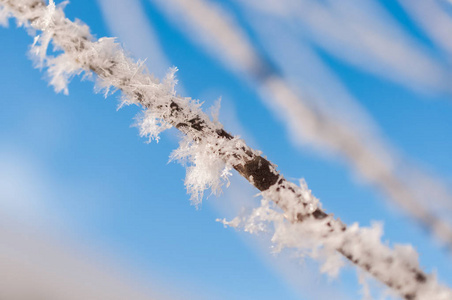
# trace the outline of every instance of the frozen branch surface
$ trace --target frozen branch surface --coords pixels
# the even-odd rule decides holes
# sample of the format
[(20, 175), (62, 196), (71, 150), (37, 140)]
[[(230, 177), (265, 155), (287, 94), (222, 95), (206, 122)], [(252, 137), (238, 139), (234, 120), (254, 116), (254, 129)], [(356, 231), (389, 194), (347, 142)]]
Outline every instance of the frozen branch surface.
[[(280, 245), (298, 247), (300, 242), (332, 252), (339, 252), (352, 263), (365, 270), (405, 299), (452, 299), (452, 291), (438, 284), (435, 276), (425, 274), (420, 268), (415, 251), (409, 246), (397, 246), (393, 249), (382, 243), (378, 229), (361, 228), (355, 224), (349, 227), (322, 210), (320, 203), (311, 194), (307, 188), (290, 182), (277, 172), (276, 167), (258, 152), (247, 146), (244, 141), (226, 132), (220, 123), (211, 120), (201, 109), (198, 101), (177, 96), (174, 90), (174, 70), (161, 82), (148, 73), (141, 63), (136, 63), (129, 58), (113, 38), (103, 38), (96, 40), (92, 37), (87, 26), (78, 21), (72, 22), (66, 18), (61, 6), (56, 6), (53, 0), (47, 5), (41, 0), (0, 0), (0, 16), (16, 18), (18, 24), (39, 32), (31, 50), (37, 57), (41, 67), (46, 67), (55, 90), (67, 93), (67, 82), (75, 75), (96, 73), (98, 78), (98, 86), (107, 91), (111, 88), (121, 90), (124, 96), (124, 103), (141, 105), (145, 110), (141, 123), (141, 134), (156, 140), (162, 130), (172, 127), (179, 129), (186, 137), (181, 143), (181, 147), (173, 154), (173, 158), (188, 161), (186, 185), (194, 201), (200, 201), (205, 189), (210, 188), (214, 192), (222, 186), (222, 177), (226, 177), (233, 168), (261, 191), (265, 201), (274, 203), (275, 208), (264, 205), (255, 212), (253, 219), (260, 218), (264, 221), (275, 221)], [(55, 56), (47, 55), (49, 42), (53, 44)], [(274, 213), (275, 209), (283, 210), (283, 221)], [(0, 19), (0, 24), (7, 22)]]

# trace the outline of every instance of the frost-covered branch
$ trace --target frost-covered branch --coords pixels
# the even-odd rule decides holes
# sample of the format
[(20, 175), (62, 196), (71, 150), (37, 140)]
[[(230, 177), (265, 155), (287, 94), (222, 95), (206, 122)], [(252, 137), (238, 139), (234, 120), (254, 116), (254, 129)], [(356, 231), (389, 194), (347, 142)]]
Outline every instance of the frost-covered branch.
[[(393, 250), (381, 242), (379, 237), (369, 236), (368, 231), (355, 225), (347, 227), (340, 221), (323, 211), (320, 204), (305, 187), (300, 187), (288, 181), (277, 171), (275, 166), (255, 150), (248, 147), (244, 141), (231, 135), (223, 129), (220, 123), (211, 120), (202, 111), (198, 102), (189, 98), (178, 97), (174, 90), (174, 70), (161, 82), (149, 75), (141, 63), (134, 63), (112, 38), (103, 38), (96, 40), (92, 37), (87, 26), (78, 21), (72, 22), (65, 17), (62, 7), (56, 7), (52, 0), (48, 6), (40, 0), (0, 0), (3, 15), (13, 15), (19, 24), (41, 32), (36, 38), (31, 51), (38, 57), (40, 65), (48, 68), (51, 83), (57, 91), (67, 92), (67, 84), (71, 77), (84, 73), (89, 75), (93, 73), (97, 74), (99, 87), (106, 90), (117, 89), (122, 91), (125, 104), (134, 104), (142, 106), (145, 110), (141, 129), (143, 135), (147, 135), (151, 139), (156, 139), (161, 131), (172, 126), (180, 130), (186, 137), (181, 144), (181, 148), (173, 154), (176, 159), (189, 160), (187, 172), (186, 184), (194, 200), (199, 200), (205, 188), (218, 189), (221, 185), (221, 177), (227, 176), (230, 169), (234, 169), (262, 192), (264, 198), (270, 200), (284, 212), (284, 224), (294, 224), (306, 233), (301, 237), (293, 236), (294, 239), (305, 239), (341, 254), (354, 264), (364, 269), (406, 299), (451, 299), (452, 291), (438, 284), (434, 276), (425, 274), (420, 268), (416, 257), (411, 252), (397, 248)], [(53, 45), (55, 57), (47, 54), (50, 41)]]
[[(345, 122), (328, 106), (318, 105), (318, 101), (314, 101), (297, 93), (275, 67), (257, 51), (246, 34), (224, 8), (214, 2), (205, 0), (151, 0), (191, 38), (200, 44), (215, 57), (245, 74), (256, 82), (259, 89), (263, 91), (263, 98), (268, 98), (270, 108), (278, 113), (297, 145), (308, 145), (323, 152), (331, 153), (346, 161), (351, 169), (370, 184), (376, 187), (408, 215), (431, 233), (450, 249), (452, 249), (452, 228), (447, 222), (439, 217), (429, 208), (431, 202), (426, 203), (424, 199), (440, 199), (435, 201), (438, 206), (447, 207), (452, 200), (452, 196), (440, 181), (412, 167), (422, 177), (415, 180), (406, 180), (407, 176), (399, 171), (404, 164), (391, 150), (393, 146), (384, 142), (372, 128), (372, 120), (365, 117), (358, 102), (348, 96), (349, 106), (356, 107), (361, 120), (358, 125)], [(364, 36), (375, 35), (386, 37), (379, 42), (391, 48), (394, 43), (389, 41), (396, 38), (382, 34), (380, 26), (372, 26), (372, 31)], [(292, 13), (290, 1), (281, 1), (274, 5), (286, 11), (289, 17)], [(243, 3), (255, 3), (256, 10), (268, 8), (271, 4), (248, 0)], [(381, 55), (381, 51), (372, 55), (369, 49), (375, 52), (375, 47), (365, 46), (366, 50), (361, 52), (371, 56), (375, 59)], [(350, 33), (357, 30), (346, 31), (346, 35), (352, 40), (347, 45), (352, 48), (357, 36)], [(400, 61), (399, 57), (385, 57), (385, 62)], [(314, 5), (308, 9), (313, 12), (320, 10), (323, 5)], [(363, 26), (351, 20), (354, 28)], [(338, 85), (334, 80), (327, 80), (327, 83)], [(295, 42), (289, 45), (297, 50)], [(320, 69), (318, 64), (314, 64), (314, 69)], [(338, 95), (334, 97), (338, 101), (342, 98)], [(365, 41), (357, 43), (362, 46)], [(279, 43), (273, 39), (271, 43)], [(329, 26), (334, 29), (339, 26)]]

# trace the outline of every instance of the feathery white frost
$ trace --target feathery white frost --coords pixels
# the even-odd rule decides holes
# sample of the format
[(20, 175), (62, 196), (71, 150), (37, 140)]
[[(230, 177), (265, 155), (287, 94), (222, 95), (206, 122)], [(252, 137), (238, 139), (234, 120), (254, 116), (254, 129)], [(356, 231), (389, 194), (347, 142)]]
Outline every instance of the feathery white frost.
[(200, 204), (204, 195), (204, 191), (210, 189), (212, 194), (216, 195), (221, 192), (221, 188), (226, 180), (229, 186), (228, 177), (232, 175), (231, 171), (233, 167), (230, 163), (226, 164), (217, 153), (220, 151), (228, 151), (224, 148), (228, 143), (214, 145), (206, 141), (195, 142), (188, 137), (184, 137), (181, 141), (178, 149), (171, 154), (170, 159), (175, 160), (186, 166), (187, 170), (185, 181), (186, 189), (191, 195), (192, 202), (196, 205)]
[[(250, 148), (239, 138), (220, 138), (221, 125), (212, 121), (201, 111), (199, 102), (191, 99), (177, 96), (174, 91), (174, 72), (170, 72), (167, 80), (161, 82), (149, 75), (143, 65), (132, 61), (112, 38), (104, 38), (94, 41), (86, 25), (66, 19), (61, 6), (53, 8), (38, 0), (0, 0), (0, 4), (9, 9), (21, 25), (32, 27), (43, 32), (42, 36), (49, 36), (58, 57), (42, 56), (43, 49), (48, 49), (49, 38), (39, 38), (34, 42), (44, 66), (48, 68), (51, 81), (57, 91), (66, 91), (68, 79), (82, 72), (98, 74), (98, 86), (106, 90), (108, 95), (109, 89), (120, 89), (125, 96), (125, 103), (140, 105), (151, 111), (152, 125), (144, 128), (143, 132), (155, 138), (161, 129), (157, 129), (159, 120), (175, 126), (188, 137), (182, 144), (182, 148), (172, 156), (178, 159), (190, 158), (193, 168), (188, 167), (187, 185), (195, 199), (201, 196), (204, 188), (212, 188), (215, 193), (221, 185), (217, 178), (228, 176), (230, 168), (244, 168), (247, 163), (256, 162), (258, 170), (265, 160), (260, 157), (260, 153)], [(438, 284), (434, 276), (426, 276), (420, 271), (416, 256), (407, 248), (396, 247), (395, 251), (380, 243), (378, 234), (372, 234), (356, 225), (347, 228), (339, 221), (321, 211), (319, 203), (304, 186), (300, 187), (283, 179), (271, 164), (268, 170), (270, 176), (278, 176), (277, 181), (262, 193), (264, 198), (272, 201), (284, 211), (283, 218), (272, 212), (273, 208), (264, 206), (271, 218), (257, 216), (263, 221), (276, 219), (279, 223), (277, 241), (284, 245), (297, 245), (306, 238), (311, 242), (310, 247), (322, 247), (327, 250), (339, 252), (408, 299), (448, 299), (452, 297), (452, 291)], [(213, 172), (205, 176), (204, 172), (207, 165), (214, 165)], [(253, 177), (248, 175), (247, 180), (253, 183)], [(290, 236), (284, 233), (292, 232)]]

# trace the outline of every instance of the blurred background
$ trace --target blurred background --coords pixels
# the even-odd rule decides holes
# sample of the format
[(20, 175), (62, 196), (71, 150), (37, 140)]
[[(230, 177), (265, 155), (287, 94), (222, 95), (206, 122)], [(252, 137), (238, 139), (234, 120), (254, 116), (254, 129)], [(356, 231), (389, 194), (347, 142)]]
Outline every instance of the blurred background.
[[(327, 211), (348, 224), (371, 225), (373, 221), (383, 222), (385, 231), (383, 239), (394, 243), (411, 244), (418, 252), (423, 270), (436, 273), (440, 282), (452, 286), (451, 233), (452, 209), (452, 89), (450, 83), (452, 71), (452, 4), (445, 0), (350, 1), (277, 0), (73, 0), (64, 10), (70, 19), (77, 18), (88, 24), (96, 37), (114, 36), (134, 58), (146, 61), (149, 71), (161, 79), (171, 66), (179, 68), (177, 93), (203, 101), (205, 110), (221, 99), (220, 120), (228, 131), (243, 138), (253, 147), (262, 151), (289, 180), (297, 181), (303, 178)], [(0, 28), (1, 47), (0, 94), (0, 299), (362, 299), (363, 293), (356, 270), (349, 265), (334, 279), (320, 273), (318, 263), (288, 250), (274, 255), (270, 241), (271, 233), (254, 236), (223, 226), (216, 218), (229, 219), (248, 212), (258, 204), (257, 191), (235, 173), (228, 188), (219, 197), (207, 195), (198, 209), (190, 203), (184, 184), (185, 169), (168, 159), (170, 153), (178, 147), (179, 134), (172, 129), (164, 133), (159, 143), (146, 143), (133, 125), (140, 108), (129, 106), (118, 111), (119, 93), (107, 97), (93, 93), (93, 82), (75, 77), (69, 87), (69, 95), (56, 94), (46, 83), (45, 73), (34, 68), (27, 52), (33, 40), (11, 20), (8, 28)], [(384, 298), (384, 291), (375, 283), (374, 296)]]

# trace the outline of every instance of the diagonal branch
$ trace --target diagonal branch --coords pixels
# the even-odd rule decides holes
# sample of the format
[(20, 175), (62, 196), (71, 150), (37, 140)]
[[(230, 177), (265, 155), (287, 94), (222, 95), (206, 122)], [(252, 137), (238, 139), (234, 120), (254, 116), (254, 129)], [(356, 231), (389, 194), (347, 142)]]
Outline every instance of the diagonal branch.
[[(426, 274), (420, 269), (416, 258), (408, 255), (399, 248), (392, 249), (378, 241), (369, 242), (366, 231), (356, 226), (347, 227), (339, 220), (323, 211), (317, 200), (298, 186), (288, 181), (277, 171), (275, 166), (257, 151), (247, 146), (244, 141), (234, 137), (222, 128), (221, 124), (212, 121), (202, 112), (198, 103), (189, 98), (184, 98), (176, 95), (171, 84), (166, 81), (161, 83), (148, 74), (141, 65), (133, 62), (113, 39), (103, 38), (96, 40), (92, 37), (87, 26), (67, 19), (60, 7), (56, 7), (52, 0), (48, 7), (42, 0), (0, 0), (0, 6), (16, 18), (20, 25), (31, 27), (42, 33), (35, 38), (34, 52), (48, 68), (52, 83), (58, 91), (65, 90), (66, 83), (73, 75), (93, 72), (97, 74), (100, 85), (106, 88), (113, 87), (122, 91), (128, 102), (142, 106), (152, 113), (160, 122), (176, 127), (196, 144), (205, 144), (212, 155), (220, 159), (228, 166), (233, 168), (285, 212), (286, 219), (291, 223), (315, 225), (317, 229), (314, 238), (339, 252), (352, 263), (368, 272), (406, 299), (452, 299), (452, 291), (438, 284), (434, 277)], [(46, 57), (47, 47), (51, 40), (55, 48), (62, 51), (58, 57)]]

